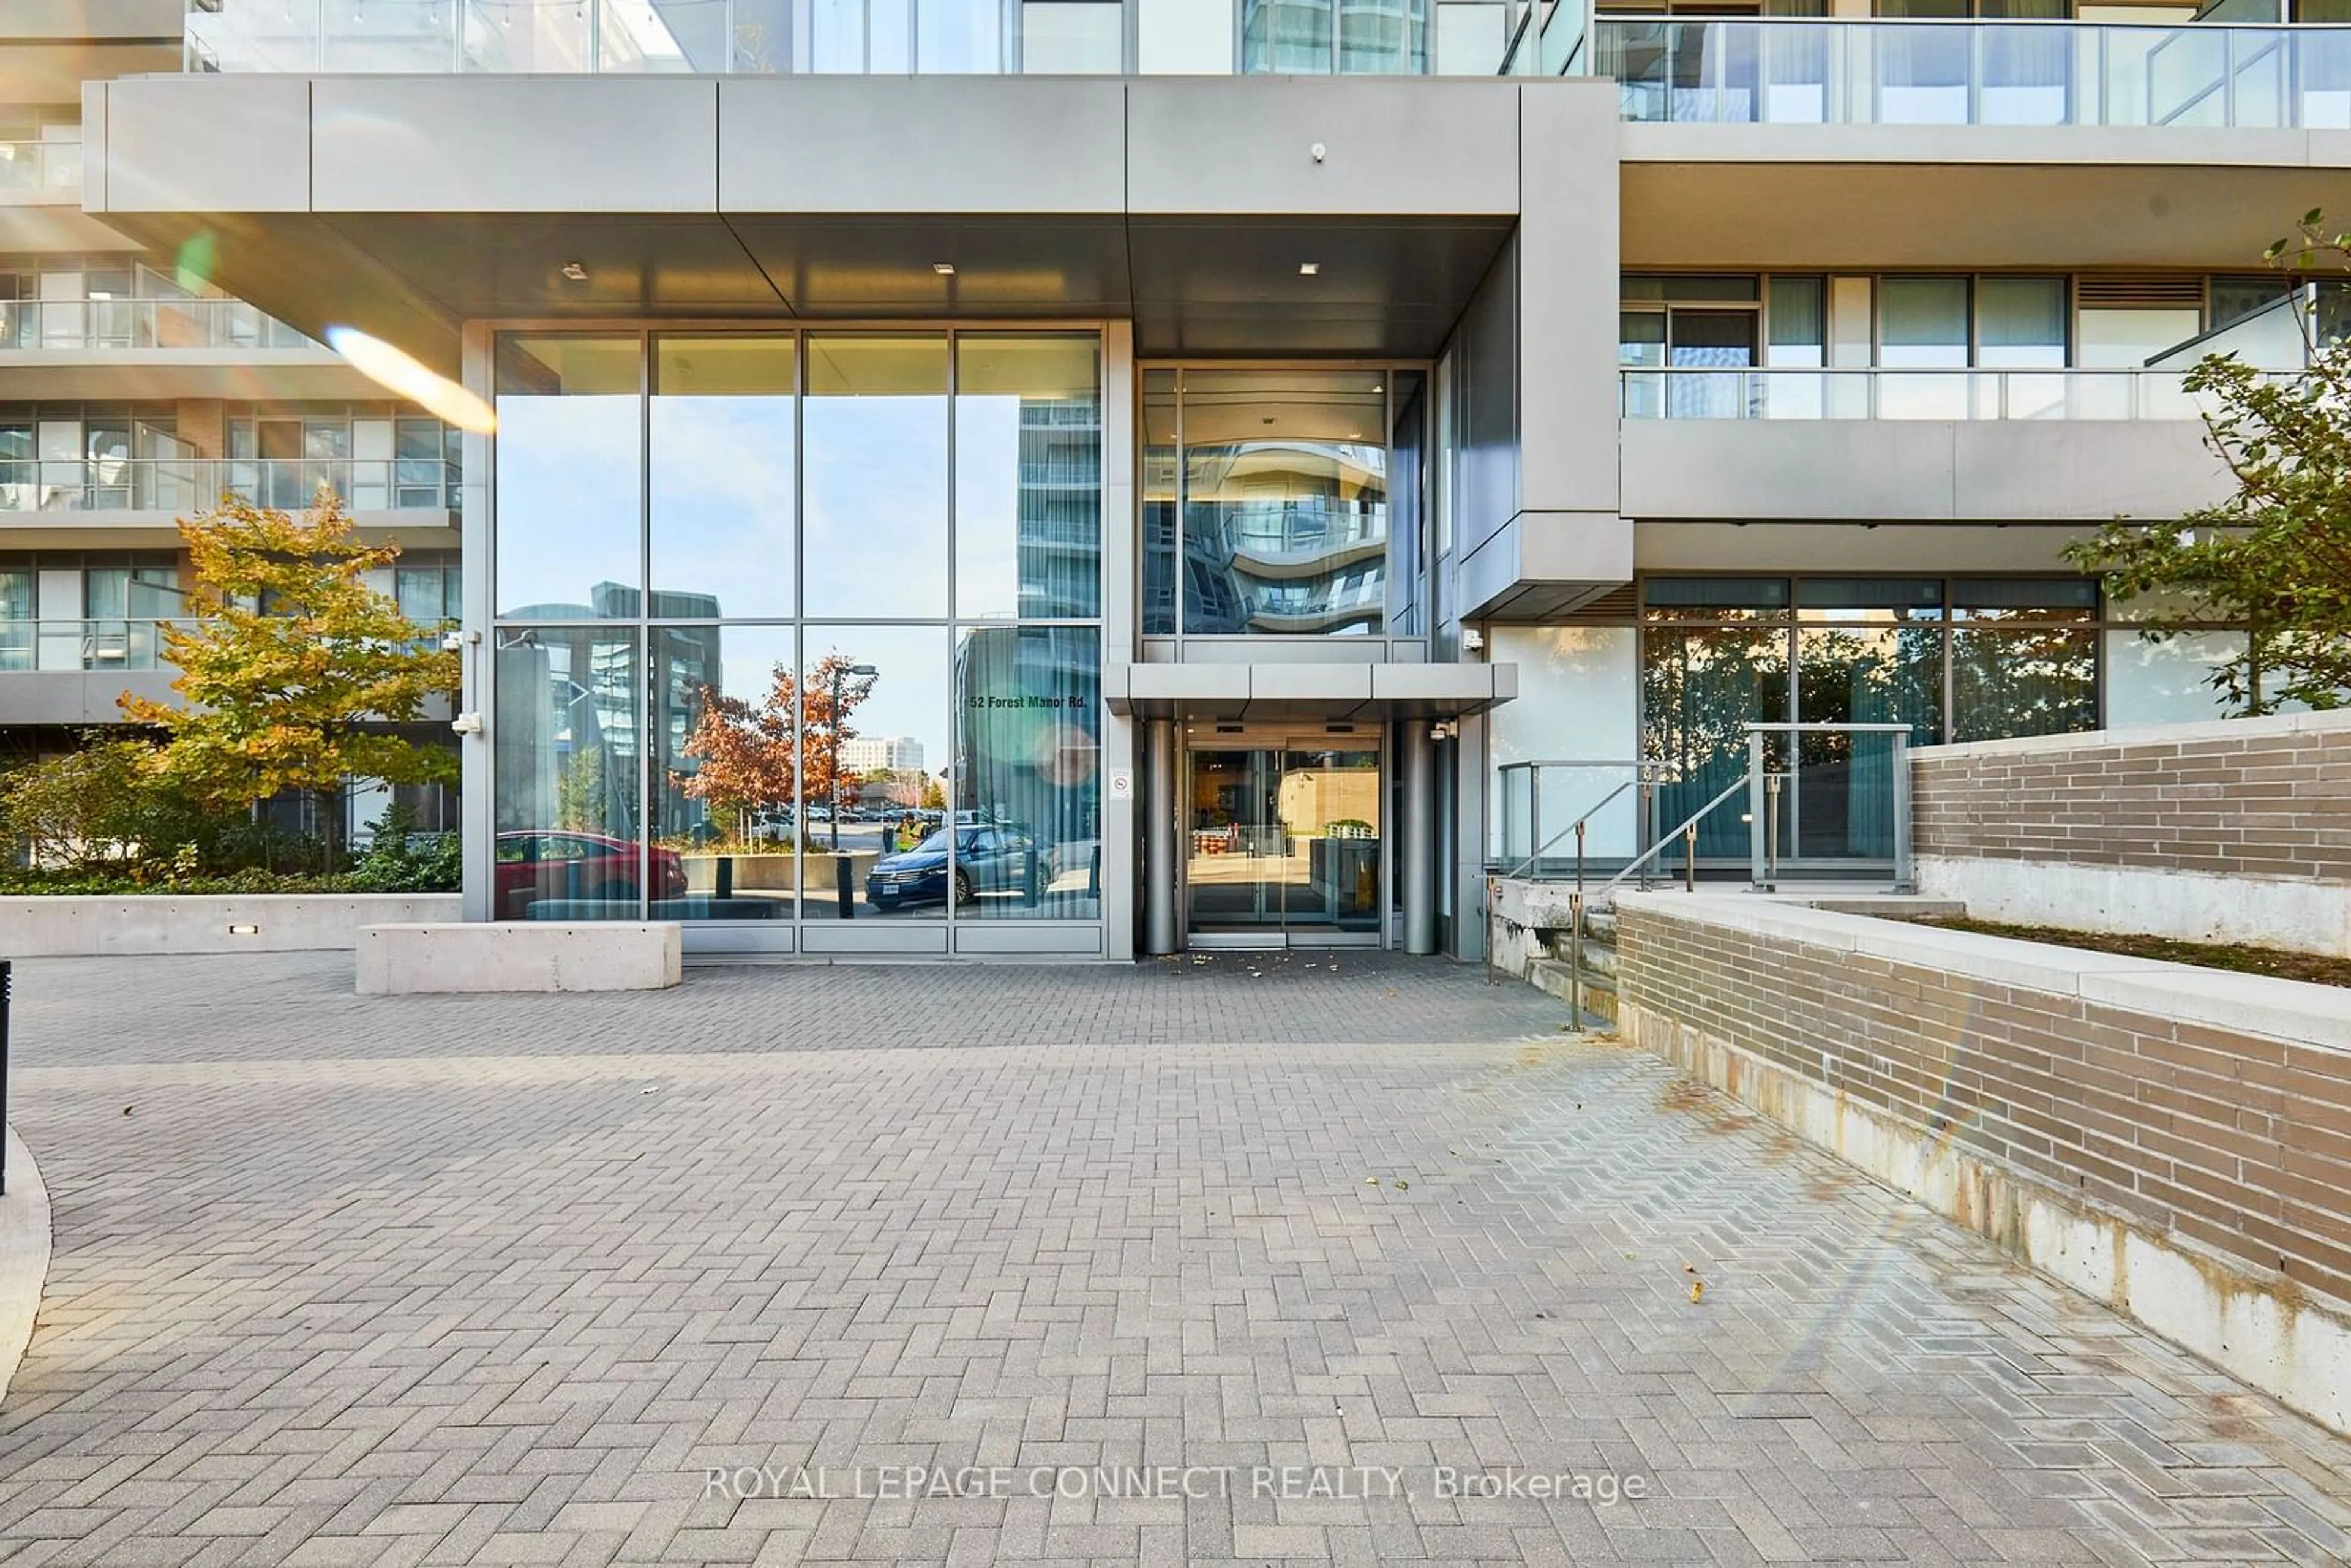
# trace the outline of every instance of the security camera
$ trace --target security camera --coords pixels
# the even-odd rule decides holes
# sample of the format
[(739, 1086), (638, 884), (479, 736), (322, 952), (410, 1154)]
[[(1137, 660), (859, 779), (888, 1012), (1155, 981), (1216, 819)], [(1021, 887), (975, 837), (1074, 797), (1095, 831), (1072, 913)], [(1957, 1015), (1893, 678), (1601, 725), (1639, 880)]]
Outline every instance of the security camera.
[(478, 735), (485, 729), (482, 716), (477, 710), (459, 713), (451, 722), (451, 729), (461, 735)]

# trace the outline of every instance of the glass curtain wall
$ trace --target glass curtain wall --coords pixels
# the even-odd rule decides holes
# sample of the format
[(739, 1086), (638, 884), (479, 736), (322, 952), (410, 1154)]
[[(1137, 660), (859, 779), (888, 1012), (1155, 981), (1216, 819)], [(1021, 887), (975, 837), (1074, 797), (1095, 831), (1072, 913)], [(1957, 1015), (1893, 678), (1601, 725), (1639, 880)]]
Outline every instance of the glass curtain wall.
[(1097, 334), (913, 331), (509, 335), (498, 345), (494, 495), (496, 915), (499, 918), (671, 918), (706, 923), (897, 922), (939, 928), (960, 919), (1099, 919), (1102, 352)]
[(1380, 634), (1387, 629), (1390, 507), (1390, 410), (1397, 376), (1383, 369), (1345, 371), (1275, 370), (1155, 371), (1144, 377), (1144, 629), (1146, 634)]
[(1242, 0), (1240, 68), (1243, 74), (1427, 74), (1429, 68), (1431, 0)]
[[(1672, 780), (1659, 790), (1661, 824), (1669, 830), (1740, 778), (1746, 767), (1748, 723), (1903, 724), (1912, 745), (2089, 730), (2100, 723), (2099, 595), (2091, 579), (1662, 578), (1644, 581), (1640, 661), (1644, 755), (1663, 759)], [(1782, 801), (1782, 852), (1818, 857), (1891, 856), (1890, 741), (1878, 736), (1831, 735), (1766, 738), (1766, 767), (1793, 775)], [(1744, 857), (1750, 845), (1742, 805), (1719, 807), (1700, 826), (1700, 857)], [(2180, 639), (2170, 655), (2170, 685), (2210, 671), (2202, 644)], [(2158, 676), (2133, 674), (2131, 691), (2155, 687)]]

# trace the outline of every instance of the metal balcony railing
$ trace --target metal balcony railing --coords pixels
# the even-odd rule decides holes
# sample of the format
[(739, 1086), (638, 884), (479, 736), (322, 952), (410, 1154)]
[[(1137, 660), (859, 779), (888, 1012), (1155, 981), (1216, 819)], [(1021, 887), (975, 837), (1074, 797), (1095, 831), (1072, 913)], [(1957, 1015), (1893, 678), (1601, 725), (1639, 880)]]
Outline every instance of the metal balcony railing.
[(193, 625), (192, 621), (147, 618), (32, 619), (0, 619), (0, 674), (148, 671), (172, 668), (162, 654), (162, 628), (171, 624)]
[(325, 350), (320, 344), (240, 300), (222, 298), (154, 299), (78, 298), (0, 301), (0, 350), (78, 350), (97, 349), (172, 350), (247, 349)]
[(53, 191), (60, 193), (78, 190), (82, 184), (82, 143), (77, 140), (47, 139), (35, 141), (0, 141), (0, 192)]
[(1601, 17), (1593, 29), (1593, 74), (1616, 78), (1623, 119), (1641, 122), (2338, 129), (2351, 127), (2351, 28), (2312, 25), (2240, 26), (2201, 22), (2165, 26), (2054, 21), (1673, 20)]
[(309, 506), (322, 485), (354, 511), (455, 510), (459, 504), (457, 464), (432, 458), (277, 460), (151, 458), (100, 458), (55, 461), (0, 461), (0, 513), (113, 511), (152, 511), (183, 515), (208, 509), (229, 493), (259, 506), (294, 511)]
[(1736, 369), (1625, 369), (1620, 375), (1620, 414), (1624, 419), (2045, 421), (2198, 421), (2203, 413), (2200, 401), (2182, 387), (2180, 371), (2143, 370)]

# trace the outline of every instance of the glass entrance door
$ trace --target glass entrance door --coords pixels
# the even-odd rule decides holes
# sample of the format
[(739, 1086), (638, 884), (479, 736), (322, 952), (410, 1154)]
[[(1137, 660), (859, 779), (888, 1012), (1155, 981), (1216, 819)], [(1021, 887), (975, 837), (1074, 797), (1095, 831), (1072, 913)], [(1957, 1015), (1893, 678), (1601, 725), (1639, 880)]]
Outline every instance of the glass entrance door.
[(1303, 745), (1197, 748), (1190, 756), (1186, 873), (1189, 930), (1196, 943), (1262, 946), (1377, 943), (1382, 930), (1382, 775), (1378, 747), (1354, 743), (1343, 747)]

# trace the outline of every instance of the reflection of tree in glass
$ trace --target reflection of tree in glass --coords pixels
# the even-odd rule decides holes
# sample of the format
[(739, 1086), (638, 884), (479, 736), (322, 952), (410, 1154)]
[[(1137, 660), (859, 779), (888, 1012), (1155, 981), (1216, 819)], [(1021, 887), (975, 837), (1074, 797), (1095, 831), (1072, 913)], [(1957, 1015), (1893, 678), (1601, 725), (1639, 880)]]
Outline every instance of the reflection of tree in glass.
[(569, 831), (603, 832), (608, 827), (605, 768), (607, 749), (599, 744), (575, 751), (564, 758), (558, 771), (556, 808), (557, 827)]
[(2083, 627), (2002, 627), (1998, 630), (1962, 628), (1954, 632), (1952, 664), (1954, 738), (1960, 741), (2072, 732), (2096, 727), (2095, 632)]
[[(1644, 668), (1645, 753), (1666, 763), (1667, 781), (1658, 792), (1664, 828), (1677, 825), (1726, 787), (1747, 766), (1746, 724), (1786, 719), (1788, 632), (1783, 626), (1699, 628), (1650, 627), (1646, 633)], [(1744, 853), (1746, 831), (1734, 806), (1713, 812), (1700, 827), (1702, 854)]]
[[(768, 691), (758, 702), (730, 695), (709, 685), (699, 688), (699, 706), (682, 751), (698, 765), (691, 771), (673, 770), (672, 778), (685, 797), (704, 802), (716, 819), (732, 818), (737, 835), (747, 836), (747, 816), (760, 808), (789, 804), (800, 785), (810, 802), (830, 802), (839, 768), (839, 747), (858, 734), (846, 719), (872, 694), (877, 676), (847, 674), (858, 661), (836, 651), (827, 653), (810, 673), (804, 691), (787, 664), (775, 664)], [(804, 740), (796, 751), (793, 735), (793, 709), (798, 700)]]

